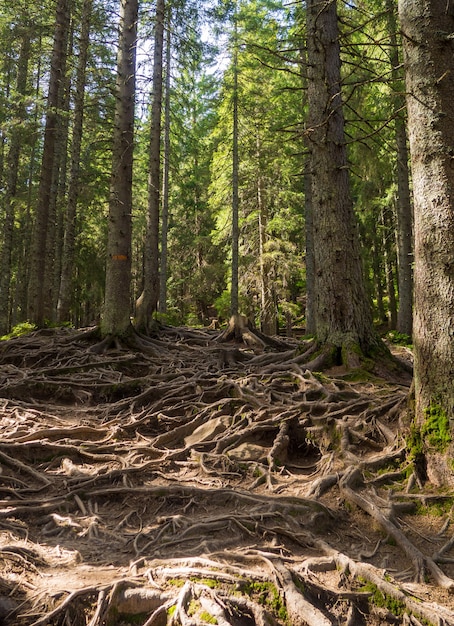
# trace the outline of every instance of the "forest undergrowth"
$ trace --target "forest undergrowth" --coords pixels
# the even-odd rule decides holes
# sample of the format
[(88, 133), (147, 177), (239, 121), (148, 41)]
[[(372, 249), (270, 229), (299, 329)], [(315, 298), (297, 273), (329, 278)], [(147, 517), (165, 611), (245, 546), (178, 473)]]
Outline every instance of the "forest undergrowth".
[(210, 624), (246, 626), (284, 625), (301, 626), (413, 624), (454, 625), (453, 495), (417, 479), (407, 447), (409, 377), (336, 368), (320, 373), (306, 366), (312, 343), (286, 339), (265, 350), (217, 340), (217, 331), (167, 327), (147, 343), (147, 352), (113, 348), (98, 354), (93, 333), (64, 329), (39, 331), (0, 344), (0, 565), (0, 624), (23, 626), (119, 626), (130, 623), (149, 626)]

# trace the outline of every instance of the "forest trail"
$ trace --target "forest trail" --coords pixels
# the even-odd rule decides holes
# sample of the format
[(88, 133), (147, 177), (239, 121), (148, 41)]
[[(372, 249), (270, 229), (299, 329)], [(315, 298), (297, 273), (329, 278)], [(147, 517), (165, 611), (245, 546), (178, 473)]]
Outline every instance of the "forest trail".
[(92, 333), (67, 330), (42, 331), (0, 344), (1, 437), (0, 442), (0, 623), (6, 625), (189, 625), (211, 623), (223, 625), (317, 625), (454, 624), (453, 496), (417, 481), (405, 447), (408, 379), (392, 380), (339, 370), (319, 374), (305, 368), (301, 356), (310, 347), (288, 339), (286, 349), (255, 352), (246, 346), (217, 343), (215, 331), (168, 327), (149, 343), (149, 353), (114, 350), (96, 355)]

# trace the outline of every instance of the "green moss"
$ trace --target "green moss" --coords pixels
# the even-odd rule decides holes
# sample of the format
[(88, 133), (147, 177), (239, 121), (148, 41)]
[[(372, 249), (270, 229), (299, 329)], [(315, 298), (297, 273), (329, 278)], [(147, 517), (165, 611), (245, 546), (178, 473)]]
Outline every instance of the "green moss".
[(195, 599), (191, 599), (187, 611), (188, 616), (193, 616), (197, 614), (201, 607), (200, 603), (196, 600)]
[(405, 603), (389, 595), (381, 593), (377, 586), (370, 582), (366, 582), (360, 591), (369, 592), (371, 595), (370, 602), (379, 608), (385, 608), (398, 618), (406, 612), (406, 607)]
[(202, 611), (199, 615), (200, 620), (206, 623), (213, 624), (217, 624), (218, 622), (216, 618), (208, 613), (207, 611)]
[(429, 515), (433, 517), (441, 517), (449, 513), (454, 505), (454, 498), (450, 497), (442, 497), (441, 499), (436, 501), (429, 504), (424, 504), (420, 501), (415, 507), (415, 515)]
[(218, 588), (221, 584), (216, 579), (204, 578), (191, 577), (190, 580), (193, 582), (201, 584), (212, 589)]
[(369, 372), (365, 369), (361, 367), (357, 367), (349, 371), (348, 373), (341, 376), (342, 380), (350, 382), (369, 382), (373, 380), (376, 380), (376, 376), (374, 376)]
[(272, 610), (278, 617), (284, 621), (288, 621), (288, 616), (287, 611), (278, 590), (275, 585), (269, 582), (253, 582), (247, 581), (245, 588), (245, 593), (255, 598), (258, 603)]
[(421, 435), (422, 439), (427, 441), (431, 446), (435, 447), (438, 451), (443, 452), (452, 440), (451, 435), (449, 419), (444, 410), (439, 404), (433, 404), (424, 410), (425, 421), (421, 429)]

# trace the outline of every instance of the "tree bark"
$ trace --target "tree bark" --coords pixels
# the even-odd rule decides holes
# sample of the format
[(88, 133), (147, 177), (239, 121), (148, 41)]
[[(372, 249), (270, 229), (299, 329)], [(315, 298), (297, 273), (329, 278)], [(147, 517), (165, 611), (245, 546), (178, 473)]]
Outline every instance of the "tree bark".
[(312, 172), (311, 153), (309, 149), (304, 166), (304, 196), (305, 218), (305, 258), (306, 280), (306, 295), (305, 316), (306, 318), (305, 331), (307, 335), (315, 335), (317, 331), (316, 327), (315, 312), (315, 260), (314, 237), (312, 192)]
[(130, 326), (131, 243), (132, 235), (132, 182), (134, 127), (136, 50), (138, 7), (138, 0), (121, 0), (120, 9), (120, 33), (117, 63), (116, 102), (113, 153), (109, 209), (105, 304), (102, 318), (101, 329), (104, 336), (121, 336), (128, 333)]
[(405, 99), (401, 91), (402, 78), (401, 74), (396, 19), (394, 1), (386, 0), (386, 6), (388, 13), (388, 24), (390, 40), (390, 61), (392, 70), (393, 106), (395, 118), (394, 124), (397, 162), (397, 246), (398, 268), (398, 286), (399, 304), (397, 316), (397, 331), (412, 336), (413, 315), (413, 211), (410, 188), (409, 175), (409, 158), (407, 144), (407, 136), (404, 109)]
[[(8, 333), (9, 325), (11, 267), (13, 247), (13, 238), (15, 214), (14, 202), (17, 190), (18, 172), (21, 147), (21, 124), (16, 124), (11, 128), (10, 146), (7, 158), (7, 173), (6, 186), (3, 204), (4, 218), (3, 216), (2, 249), (0, 272), (0, 334)], [(15, 113), (17, 120), (26, 120), (26, 110), (24, 100), (26, 94), (29, 58), (31, 49), (29, 28), (25, 28), (22, 33), (22, 39), (18, 63), (16, 87), (18, 98)]]
[(58, 117), (55, 144), (52, 182), (49, 197), (48, 223), (46, 241), (46, 253), (43, 292), (43, 305), (44, 319), (55, 323), (58, 295), (58, 281), (61, 271), (62, 229), (63, 211), (67, 174), (70, 98), (71, 88), (71, 73), (67, 71), (67, 59), (73, 50), (73, 29), (71, 28), (66, 43), (67, 49), (61, 69), (63, 77), (60, 83), (59, 91), (58, 106), (60, 112)]
[(28, 290), (28, 319), (41, 327), (44, 322), (44, 284), (46, 264), (46, 255), (47, 235), (49, 223), (49, 208), (51, 197), (54, 169), (56, 143), (58, 128), (59, 113), (58, 108), (61, 82), (64, 78), (63, 68), (65, 63), (66, 47), (70, 17), (69, 0), (58, 0), (56, 11), (56, 21), (49, 83), (43, 151), (36, 218), (31, 251), (31, 266)]
[(165, 85), (164, 114), (164, 158), (163, 162), (162, 207), (161, 238), (161, 257), (160, 270), (159, 293), (159, 313), (167, 313), (167, 283), (168, 261), (168, 233), (169, 211), (169, 198), (170, 152), (171, 148), (170, 135), (170, 88), (171, 56), (170, 9), (168, 9), (169, 14), (166, 44), (166, 60), (165, 64), (166, 68)]
[(263, 171), (261, 166), (262, 160), (262, 148), (259, 128), (256, 129), (256, 155), (258, 167), (257, 182), (257, 204), (258, 214), (259, 248), (260, 282), (261, 308), (260, 314), (261, 330), (265, 335), (275, 335), (277, 332), (277, 325), (275, 301), (273, 294), (273, 286), (270, 274), (271, 270), (271, 264), (267, 256), (266, 246), (268, 238), (267, 228), (268, 222), (268, 209), (263, 176)]
[[(454, 46), (452, 36), (454, 29), (454, 5), (443, 0), (399, 0), (399, 12), (403, 35), (411, 160), (414, 195), (415, 229), (415, 266), (414, 273), (415, 307), (414, 330), (416, 422), (421, 426), (428, 422), (429, 411), (433, 411), (439, 425), (444, 420), (454, 437), (453, 415), (454, 411), (454, 220), (454, 109), (452, 105), (454, 98)], [(453, 482), (452, 468), (446, 461), (453, 451), (448, 449), (445, 453), (443, 465), (432, 478), (440, 482)], [(429, 459), (428, 466), (434, 468), (438, 465)]]
[(77, 203), (79, 191), (79, 180), (81, 145), (82, 139), (86, 71), (90, 34), (90, 24), (93, 0), (85, 0), (82, 15), (76, 83), (74, 109), (74, 118), (70, 159), (70, 168), (64, 234), (64, 239), (62, 257), (62, 268), (59, 291), (59, 298), (57, 308), (57, 317), (59, 322), (70, 321), (72, 294), (72, 282), (74, 266)]
[(394, 270), (396, 263), (394, 241), (395, 226), (393, 222), (394, 215), (390, 209), (386, 207), (381, 210), (380, 220), (382, 228), (382, 251), (388, 296), (389, 320), (389, 329), (397, 329), (397, 314), (398, 316), (395, 285), (395, 275)]
[(149, 154), (148, 201), (147, 224), (144, 258), (144, 281), (143, 290), (136, 304), (136, 313), (135, 326), (141, 332), (148, 333), (153, 313), (156, 311), (159, 297), (159, 224), (160, 202), (160, 185), (161, 169), (160, 165), (161, 147), (161, 117), (163, 82), (162, 84), (165, 7), (165, 0), (157, 0), (156, 7), (156, 17), (154, 43), (153, 78), (153, 99), (152, 103)]
[(238, 135), (238, 40), (237, 25), (236, 4), (233, 18), (234, 22), (233, 49), (233, 58), (232, 62), (233, 70), (233, 106), (232, 157), (232, 255), (231, 278), (231, 301), (230, 308), (231, 316), (236, 318), (239, 313), (239, 159), (238, 144), (239, 140)]
[(307, 128), (307, 138), (310, 143), (311, 163), (315, 276), (315, 296), (314, 309), (317, 338), (321, 343), (336, 346), (339, 350), (345, 346), (358, 347), (365, 353), (378, 344), (373, 328), (371, 310), (366, 291), (361, 258), (358, 230), (350, 193), (346, 146), (344, 138), (344, 119), (341, 96), (340, 53), (336, 1), (321, 3), (317, 0), (307, 0), (308, 94), (309, 114)]

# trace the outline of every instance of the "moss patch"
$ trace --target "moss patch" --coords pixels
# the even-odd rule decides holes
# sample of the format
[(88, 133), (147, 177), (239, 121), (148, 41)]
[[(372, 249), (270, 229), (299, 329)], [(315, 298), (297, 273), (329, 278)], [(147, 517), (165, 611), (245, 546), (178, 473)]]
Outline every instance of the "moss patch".
[(288, 621), (288, 616), (287, 611), (277, 588), (272, 583), (266, 582), (250, 582), (248, 581), (244, 589), (245, 593), (252, 597), (256, 598), (258, 603), (268, 608), (283, 621)]
[(421, 429), (421, 435), (422, 439), (427, 441), (429, 445), (437, 449), (438, 451), (443, 452), (452, 440), (450, 428), (449, 419), (442, 407), (438, 404), (434, 404), (424, 410), (425, 421)]
[(360, 590), (371, 594), (369, 601), (378, 608), (385, 608), (397, 617), (403, 615), (406, 610), (405, 603), (389, 595), (381, 593), (377, 586), (367, 581)]

